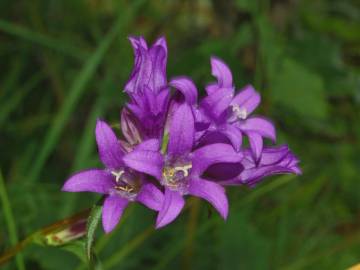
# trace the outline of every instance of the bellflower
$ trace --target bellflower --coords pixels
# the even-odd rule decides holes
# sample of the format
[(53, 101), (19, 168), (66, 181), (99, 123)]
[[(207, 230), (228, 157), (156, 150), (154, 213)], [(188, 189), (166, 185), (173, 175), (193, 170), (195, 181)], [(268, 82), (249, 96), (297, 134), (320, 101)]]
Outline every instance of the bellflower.
[[(263, 139), (267, 138), (275, 142), (276, 134), (273, 124), (267, 119), (257, 116), (250, 116), (260, 103), (260, 96), (251, 85), (247, 85), (236, 94), (231, 71), (223, 61), (215, 57), (211, 57), (211, 71), (217, 81), (206, 86), (206, 96), (199, 101), (197, 88), (191, 78), (183, 76), (174, 77), (169, 83), (166, 76), (167, 46), (164, 38), (159, 38), (150, 48), (142, 37), (131, 37), (130, 41), (134, 50), (135, 62), (130, 78), (123, 89), (131, 99), (121, 111), (121, 126), (122, 136), (119, 140), (110, 127), (100, 119), (97, 123), (95, 133), (100, 158), (105, 168), (85, 170), (70, 177), (63, 186), (63, 191), (76, 192), (93, 192), (103, 194), (104, 200), (102, 215), (103, 228), (107, 233), (113, 230), (119, 221), (125, 208), (129, 203), (138, 202), (157, 212), (156, 227), (160, 228), (172, 222), (177, 218), (184, 206), (186, 196), (196, 196), (209, 202), (225, 220), (228, 214), (228, 201), (224, 187), (231, 185), (247, 185), (252, 187), (261, 181), (264, 177), (276, 174), (300, 174), (299, 161), (287, 146), (269, 147), (263, 145)], [(249, 138), (249, 148), (243, 145), (243, 135)]]
[(286, 145), (276, 147), (265, 147), (262, 152), (260, 160), (256, 162), (250, 152), (251, 151), (244, 151), (244, 158), (241, 163), (244, 167), (243, 173), (241, 173), (236, 181), (246, 185), (253, 186), (266, 177), (277, 174), (296, 174), (298, 175), (302, 173), (300, 168), (298, 166), (299, 161)]
[[(98, 120), (95, 131), (99, 154), (101, 160), (106, 169), (91, 169), (80, 172), (70, 177), (65, 183), (61, 190), (71, 192), (92, 192), (104, 194), (105, 197), (102, 214), (102, 221), (104, 230), (108, 233), (113, 230), (118, 223), (124, 210), (130, 202), (139, 202), (151, 209), (155, 210), (159, 210), (162, 205), (163, 195), (161, 191), (154, 185), (146, 181), (146, 176), (133, 170), (125, 165), (123, 158), (126, 153), (124, 148), (112, 130), (105, 122)], [(143, 142), (140, 149), (144, 149), (156, 151), (159, 146), (155, 139)]]
[[(259, 161), (255, 160), (249, 148), (243, 151), (244, 157), (239, 164), (219, 164), (209, 169), (206, 173), (213, 180), (223, 185), (247, 185), (252, 187), (265, 178), (265, 177), (277, 174), (301, 174), (301, 170), (298, 166), (299, 161), (286, 145), (275, 147), (265, 147), (263, 150)], [(229, 176), (235, 172), (237, 175), (233, 177)]]
[(151, 48), (148, 48), (146, 41), (142, 38), (131, 37), (130, 41), (133, 47), (135, 56), (135, 64), (129, 80), (125, 86), (125, 90), (129, 95), (131, 99), (127, 107), (139, 121), (139, 126), (144, 138), (160, 138), (163, 131), (170, 94), (167, 84), (166, 72), (167, 52), (166, 42), (164, 38), (160, 38), (155, 42)]
[(157, 40), (150, 49), (149, 49), (145, 40), (141, 37), (130, 37), (129, 39), (133, 47), (135, 58), (134, 68), (133, 69), (129, 80), (125, 86), (125, 90), (130, 96), (139, 93), (142, 89), (144, 85), (148, 86), (153, 92), (158, 93), (165, 88), (167, 83), (166, 74), (167, 52), (167, 47), (165, 38), (162, 37)]
[(220, 185), (214, 182), (203, 179), (202, 175), (207, 168), (214, 164), (224, 162), (239, 162), (242, 158), (242, 154), (236, 153), (230, 144), (215, 144), (209, 145), (193, 150), (195, 130), (194, 127), (194, 117), (190, 107), (186, 102), (178, 106), (176, 110), (172, 116), (169, 131), (169, 139), (166, 152), (164, 154), (157, 151), (135, 150), (125, 155), (124, 160), (125, 164), (134, 170), (149, 174), (155, 177), (164, 188), (165, 192), (163, 204), (159, 212), (156, 222), (156, 227), (159, 228), (164, 226), (173, 221), (179, 214), (185, 203), (183, 195), (191, 195), (202, 198), (211, 203), (224, 219), (228, 216), (228, 203), (224, 188)]
[(242, 144), (242, 134), (244, 134), (249, 138), (250, 146), (256, 160), (260, 158), (263, 147), (263, 137), (271, 139), (275, 142), (276, 138), (275, 128), (270, 121), (262, 117), (248, 117), (257, 107), (260, 103), (260, 96), (251, 85), (247, 85), (235, 95), (233, 83), (232, 74), (230, 70), (226, 64), (218, 58), (212, 57), (211, 59), (212, 75), (217, 78), (217, 82), (210, 84), (206, 87), (207, 95), (201, 102), (200, 107), (209, 119), (209, 126), (205, 135), (209, 135), (214, 132), (220, 133), (227, 137), (237, 151), (239, 151)]

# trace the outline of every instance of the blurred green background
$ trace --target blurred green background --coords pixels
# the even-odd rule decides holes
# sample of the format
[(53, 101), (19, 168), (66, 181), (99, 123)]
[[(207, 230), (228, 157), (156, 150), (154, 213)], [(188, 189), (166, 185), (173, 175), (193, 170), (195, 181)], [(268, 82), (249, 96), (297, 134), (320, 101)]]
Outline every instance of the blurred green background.
[[(269, 178), (254, 189), (240, 187), (228, 189), (231, 206), (229, 219), (225, 224), (206, 203), (195, 200), (176, 222), (158, 232), (151, 231), (156, 214), (138, 205), (127, 209), (124, 221), (113, 234), (106, 236), (99, 229), (96, 249), (106, 269), (343, 269), (360, 262), (360, 76), (360, 2), (355, 0), (228, 0), (145, 1), (103, 0), (40, 0), (22, 1), (0, 0), (0, 165), (5, 182), (0, 194), (8, 193), (10, 205), (2, 204), (0, 214), (0, 253), (19, 239), (44, 226), (90, 207), (99, 198), (90, 194), (66, 194), (59, 191), (64, 181), (71, 173), (81, 169), (100, 166), (96, 151), (94, 129), (96, 118), (101, 117), (115, 124), (119, 122), (120, 110), (127, 97), (122, 91), (133, 65), (133, 54), (127, 35), (144, 35), (150, 43), (162, 34), (166, 36), (169, 49), (168, 78), (178, 75), (191, 75), (202, 94), (204, 85), (211, 81), (209, 57), (214, 54), (224, 59), (232, 69), (238, 88), (250, 82), (262, 93), (263, 103), (258, 112), (272, 118), (278, 129), (278, 143), (288, 143), (300, 159), (304, 173), (301, 177), (283, 176)], [(23, 252), (26, 269), (86, 269), (75, 255), (60, 248), (32, 245)], [(14, 232), (8, 233), (8, 208), (13, 210), (15, 223), (10, 226)], [(13, 261), (3, 269), (17, 269)]]

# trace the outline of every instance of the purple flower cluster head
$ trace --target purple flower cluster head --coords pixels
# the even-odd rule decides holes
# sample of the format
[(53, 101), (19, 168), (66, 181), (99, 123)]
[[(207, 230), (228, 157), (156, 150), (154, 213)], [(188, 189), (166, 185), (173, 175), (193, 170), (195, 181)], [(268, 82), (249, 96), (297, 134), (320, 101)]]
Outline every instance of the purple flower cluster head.
[[(190, 78), (182, 76), (168, 81), (166, 76), (167, 46), (164, 38), (160, 38), (149, 48), (144, 38), (130, 37), (135, 54), (135, 63), (129, 80), (125, 86), (125, 91), (131, 99), (121, 112), (121, 129), (122, 137), (118, 138), (109, 125), (101, 120), (97, 121), (95, 133), (100, 159), (104, 165), (104, 169), (92, 169), (80, 172), (70, 177), (63, 186), (63, 191), (74, 192), (95, 192), (105, 195), (102, 214), (103, 227), (106, 233), (112, 231), (118, 223), (124, 210), (130, 203), (138, 202), (157, 212), (156, 227), (160, 228), (174, 221), (185, 205), (185, 197), (194, 196), (207, 200), (225, 220), (228, 214), (228, 201), (224, 187), (230, 185), (244, 185), (253, 186), (267, 176), (288, 173), (300, 174), (301, 170), (298, 166), (298, 160), (287, 146), (264, 146), (263, 139), (269, 139), (275, 144), (276, 136), (274, 125), (268, 119), (252, 114), (261, 101), (259, 94), (250, 84), (237, 91), (233, 83), (232, 74), (228, 66), (217, 57), (211, 57), (211, 69), (216, 81), (206, 86), (206, 96), (199, 100), (197, 87)], [(248, 147), (243, 138), (248, 138)]]

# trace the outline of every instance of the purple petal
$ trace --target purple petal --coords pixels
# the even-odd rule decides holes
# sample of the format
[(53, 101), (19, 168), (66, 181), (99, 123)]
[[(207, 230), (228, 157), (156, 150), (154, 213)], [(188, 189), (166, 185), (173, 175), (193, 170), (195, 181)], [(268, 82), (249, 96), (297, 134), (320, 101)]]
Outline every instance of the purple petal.
[(170, 125), (169, 136), (168, 150), (168, 154), (174, 156), (180, 156), (186, 154), (190, 152), (192, 148), (194, 140), (194, 132), (195, 134), (194, 125), (194, 117), (192, 111), (190, 107), (187, 103), (183, 103), (177, 108), (172, 117)]
[(243, 165), (239, 162), (237, 163), (218, 163), (211, 166), (206, 170), (204, 174), (204, 178), (209, 179), (216, 182), (221, 184), (222, 181), (231, 180), (239, 176), (239, 175), (244, 169)]
[(301, 171), (297, 164), (298, 164), (298, 160), (289, 149), (287, 146), (283, 146), (279, 147), (268, 147), (263, 149), (261, 157), (259, 161), (255, 162), (253, 155), (250, 151), (244, 151), (245, 158), (242, 160), (242, 164), (245, 168), (237, 178), (231, 179), (227, 181), (221, 182), (222, 185), (233, 185), (246, 184), (250, 186), (254, 185), (260, 181), (265, 177), (276, 174), (287, 174), (291, 173), (300, 174)]
[(177, 218), (181, 211), (184, 206), (185, 202), (184, 198), (178, 192), (170, 190), (166, 188), (165, 191), (164, 201), (161, 209), (157, 217), (156, 223), (156, 227), (157, 229), (163, 227), (168, 224), (172, 222), (173, 220)]
[(248, 119), (237, 124), (240, 129), (245, 132), (249, 131), (257, 133), (263, 137), (264, 137), (271, 139), (274, 143), (276, 140), (276, 133), (274, 125), (268, 120), (263, 118), (257, 117), (253, 117)]
[(165, 37), (164, 38), (163, 36), (159, 38), (154, 42), (153, 47), (157, 46), (161, 46), (167, 55), (167, 45)]
[(147, 46), (145, 41), (143, 38), (129, 37), (130, 41), (133, 47), (135, 56), (135, 61), (133, 69), (129, 80), (125, 86), (125, 91), (129, 93), (137, 93), (145, 83), (149, 82), (151, 73), (152, 65), (149, 55)]
[(204, 199), (211, 203), (215, 209), (219, 212), (223, 219), (226, 219), (228, 214), (228, 202), (227, 197), (225, 193), (225, 189), (220, 185), (210, 181), (202, 180), (199, 179), (190, 181), (189, 192), (191, 195), (199, 197)]
[(211, 95), (212, 94), (220, 88), (217, 82), (215, 83), (211, 83), (207, 85), (206, 86), (205, 88), (207, 95)]
[(182, 93), (185, 98), (186, 102), (191, 105), (196, 104), (198, 95), (197, 89), (192, 80), (186, 77), (179, 77), (172, 79), (169, 84), (172, 87), (178, 90)]
[(165, 115), (169, 101), (170, 96), (170, 92), (168, 88), (165, 88), (159, 92), (156, 98), (156, 102), (157, 102), (159, 108), (159, 112), (163, 112)]
[(93, 169), (89, 170), (83, 171), (72, 176), (67, 180), (62, 188), (62, 191), (73, 192), (94, 192), (103, 194), (107, 194), (114, 185), (113, 176), (109, 173), (103, 170)]
[(167, 52), (166, 44), (165, 39), (162, 39), (155, 43), (155, 44), (149, 51), (149, 55), (152, 66), (150, 81), (150, 87), (157, 93), (167, 84), (166, 75)]
[(115, 169), (123, 166), (122, 158), (124, 154), (124, 150), (122, 148), (120, 143), (117, 138), (115, 134), (107, 123), (98, 119), (96, 126), (96, 130), (95, 131), (96, 135), (96, 139), (98, 147), (99, 155), (102, 162), (107, 168)]
[(236, 163), (241, 161), (244, 156), (240, 153), (236, 153), (231, 145), (218, 143), (219, 144), (213, 144), (205, 146), (196, 150), (192, 154), (192, 166), (191, 175), (200, 175), (210, 166), (217, 163)]
[(148, 48), (147, 44), (144, 38), (141, 36), (139, 37), (131, 36), (128, 38), (132, 45), (134, 49), (137, 49), (138, 47), (142, 47), (146, 49)]
[(262, 167), (244, 170), (245, 171), (239, 175), (241, 176), (235, 177), (237, 178), (221, 181), (218, 183), (224, 186), (246, 185), (251, 187), (255, 185), (269, 176), (281, 174), (290, 174), (294, 173), (297, 174), (293, 169), (280, 166), (269, 166), (265, 167)]
[(261, 98), (258, 92), (256, 92), (254, 88), (250, 85), (247, 85), (236, 95), (231, 103), (233, 105), (237, 105), (242, 108), (245, 108), (246, 110), (247, 115), (251, 114), (257, 107), (260, 104)]
[(256, 162), (261, 156), (261, 155), (263, 147), (263, 141), (262, 136), (255, 132), (246, 132), (247, 135), (249, 139), (251, 149), (254, 155)]
[(232, 145), (236, 151), (240, 151), (240, 150), (242, 143), (242, 134), (241, 132), (236, 126), (227, 124), (228, 125), (223, 125), (225, 126), (218, 130), (220, 132), (226, 136), (230, 141)]
[(233, 98), (233, 88), (220, 88), (212, 94), (207, 96), (203, 99), (201, 103), (201, 107), (211, 116), (216, 119), (219, 118), (224, 111), (227, 110)]
[(102, 213), (102, 221), (104, 230), (106, 233), (110, 233), (116, 226), (119, 222), (124, 210), (127, 206), (129, 202), (126, 198), (122, 198), (118, 195), (114, 194), (107, 197), (104, 202)]
[(213, 131), (208, 129), (202, 136), (198, 138), (198, 142), (196, 145), (196, 147), (197, 149), (207, 145), (220, 143), (223, 144), (229, 144), (229, 139), (224, 134), (217, 130), (215, 130)]
[(218, 82), (218, 85), (221, 87), (232, 87), (232, 74), (229, 68), (223, 61), (216, 57), (211, 57), (211, 63), (212, 75), (217, 78)]
[[(126, 105), (129, 110), (138, 118), (136, 119), (140, 119), (140, 120), (146, 117), (145, 110), (141, 108), (143, 108), (146, 106), (144, 105), (139, 106), (138, 104), (133, 103), (129, 103)], [(142, 121), (138, 121), (140, 122)]]
[(257, 183), (263, 178), (274, 175), (283, 174), (289, 174), (293, 173), (297, 174), (291, 167), (287, 168), (288, 167), (278, 166), (270, 166), (268, 167), (263, 167), (256, 169), (246, 171), (240, 176), (243, 182), (250, 186), (253, 186)]
[(161, 208), (163, 204), (164, 200), (164, 194), (154, 185), (150, 183), (143, 185), (139, 193), (136, 198), (136, 200), (140, 202), (146, 206), (147, 207), (154, 210), (159, 211)]
[(140, 131), (139, 130), (134, 116), (133, 118), (131, 114), (126, 108), (124, 108), (121, 113), (121, 127), (122, 133), (126, 139), (131, 145), (135, 145), (140, 143), (141, 141)]
[(146, 107), (142, 109), (146, 109), (148, 114), (149, 113), (155, 115), (159, 112), (159, 109), (156, 98), (156, 94), (149, 86), (145, 85), (143, 88), (143, 94), (144, 94), (143, 98), (146, 104)]
[(166, 86), (166, 73), (167, 51), (166, 42), (164, 38), (158, 39), (150, 49), (148, 48), (145, 40), (141, 37), (140, 38), (134, 37), (129, 37), (130, 41), (133, 47), (135, 56), (135, 60), (134, 67), (131, 74), (130, 78), (125, 87), (125, 91), (132, 94), (131, 95), (133, 99), (133, 95), (142, 91), (143, 86), (149, 86), (155, 95), (157, 93)]
[(155, 177), (158, 179), (161, 179), (163, 163), (164, 163), (163, 158), (163, 157), (160, 153), (156, 151), (140, 150), (135, 150), (125, 155), (123, 159), (126, 165), (131, 168), (139, 172), (141, 172), (146, 173)]
[(157, 139), (149, 139), (145, 141), (136, 146), (134, 150), (141, 151), (155, 151), (155, 152), (159, 150), (160, 148), (160, 141)]
[[(279, 163), (281, 163), (288, 155), (288, 154), (292, 152), (289, 150), (288, 146), (284, 145), (277, 147), (270, 147), (264, 148), (262, 156), (261, 155), (260, 165), (273, 165)], [(248, 155), (247, 152), (246, 155)]]

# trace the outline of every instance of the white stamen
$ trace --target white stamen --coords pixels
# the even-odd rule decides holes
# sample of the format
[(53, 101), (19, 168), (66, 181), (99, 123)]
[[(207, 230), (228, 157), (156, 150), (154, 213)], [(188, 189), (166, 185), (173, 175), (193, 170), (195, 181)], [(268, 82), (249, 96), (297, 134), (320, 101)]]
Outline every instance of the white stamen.
[(118, 171), (111, 171), (111, 174), (116, 177), (115, 178), (116, 183), (119, 183), (120, 181), (121, 176), (124, 174), (124, 171), (122, 170)]
[(189, 175), (189, 171), (192, 167), (192, 165), (190, 164), (188, 165), (176, 167), (173, 169), (176, 171), (182, 171), (184, 175), (184, 177), (187, 177)]
[(247, 115), (247, 111), (246, 108), (242, 107), (241, 107), (238, 105), (233, 105), (232, 107), (232, 111), (236, 117), (236, 118), (244, 120), (246, 119), (248, 114)]

